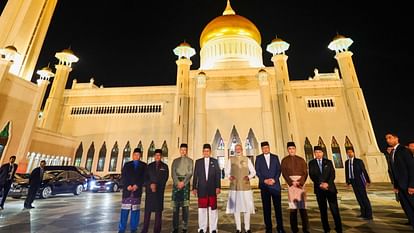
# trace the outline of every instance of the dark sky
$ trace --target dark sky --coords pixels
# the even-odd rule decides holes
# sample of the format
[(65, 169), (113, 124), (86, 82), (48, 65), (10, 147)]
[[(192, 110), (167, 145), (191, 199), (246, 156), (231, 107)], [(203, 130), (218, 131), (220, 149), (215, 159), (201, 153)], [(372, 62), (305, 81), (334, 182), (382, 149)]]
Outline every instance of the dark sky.
[[(383, 135), (389, 130), (397, 132), (403, 141), (414, 139), (414, 127), (410, 121), (413, 117), (412, 109), (414, 76), (412, 78), (413, 59), (406, 50), (413, 47), (408, 35), (412, 29), (409, 7), (394, 1), (365, 3), (361, 1), (311, 1), (247, 0), (232, 0), (233, 9), (240, 15), (247, 17), (257, 26), (262, 36), (263, 59), (266, 66), (272, 66), (271, 55), (264, 48), (276, 35), (290, 43), (290, 48), (287, 52), (290, 77), (293, 80), (307, 79), (316, 67), (321, 72), (332, 72), (337, 65), (333, 53), (326, 47), (337, 32), (353, 39), (354, 43), (351, 48), (360, 83), (364, 93), (377, 139), (381, 148), (384, 144)], [(59, 0), (38, 62), (37, 69), (57, 62), (54, 53), (70, 47), (80, 59), (74, 66), (68, 85), (74, 77), (80, 82), (87, 82), (94, 76), (96, 84), (108, 87), (121, 86), (171, 85), (176, 82), (176, 57), (171, 50), (184, 40), (197, 50), (197, 55), (193, 57), (192, 69), (199, 68), (199, 37), (205, 25), (217, 16), (221, 15), (225, 7), (226, 0), (127, 1), (123, 0), (112, 1), (108, 0)], [(1, 11), (6, 1), (0, 2)], [(368, 9), (360, 4), (370, 4)]]

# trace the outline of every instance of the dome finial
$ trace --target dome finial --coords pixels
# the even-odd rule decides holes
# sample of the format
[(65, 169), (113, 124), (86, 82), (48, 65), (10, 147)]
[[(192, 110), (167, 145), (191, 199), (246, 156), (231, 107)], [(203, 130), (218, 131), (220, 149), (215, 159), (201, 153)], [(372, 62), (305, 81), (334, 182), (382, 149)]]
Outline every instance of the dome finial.
[(230, 2), (230, 0), (227, 0), (227, 4), (226, 8), (223, 13), (223, 15), (234, 15), (236, 14), (234, 10), (232, 8)]

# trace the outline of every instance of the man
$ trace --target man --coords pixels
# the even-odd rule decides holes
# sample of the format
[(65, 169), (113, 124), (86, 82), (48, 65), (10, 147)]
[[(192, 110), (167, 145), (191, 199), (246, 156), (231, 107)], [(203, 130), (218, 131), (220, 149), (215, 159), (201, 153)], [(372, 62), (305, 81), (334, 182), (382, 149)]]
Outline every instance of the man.
[(394, 180), (394, 192), (399, 194), (398, 195), (402, 206), (405, 211), (409, 221), (414, 229), (414, 159), (410, 152), (403, 146), (399, 144), (399, 140), (398, 136), (394, 133), (388, 133), (384, 136), (388, 145), (393, 147), (390, 160), (391, 166), (391, 172), (393, 176)]
[(370, 183), (370, 179), (368, 174), (365, 168), (365, 166), (362, 160), (355, 157), (354, 148), (347, 148), (346, 151), (348, 158), (345, 163), (345, 172), (346, 182), (348, 186), (353, 188), (354, 193), (359, 204), (361, 213), (359, 216), (366, 220), (373, 220), (372, 214), (372, 210), (370, 201), (367, 194), (366, 188)]
[(130, 225), (131, 233), (137, 233), (139, 223), (140, 213), (140, 206), (142, 193), (142, 189), (145, 179), (147, 164), (141, 161), (140, 160), (142, 153), (140, 148), (135, 148), (132, 156), (134, 160), (125, 163), (122, 170), (121, 181), (123, 185), (121, 213), (119, 227), (119, 233), (124, 233), (126, 229), (128, 218), (129, 212), (131, 212)]
[(288, 142), (287, 145), (288, 156), (283, 158), (281, 164), (282, 175), (289, 187), (288, 191), (289, 193), (288, 199), (289, 203), (290, 215), (290, 219), (291, 231), (295, 233), (299, 232), (298, 225), (297, 215), (298, 209), (301, 217), (302, 223), (302, 229), (304, 233), (309, 233), (309, 223), (307, 211), (306, 206), (306, 202), (305, 183), (308, 177), (307, 166), (306, 161), (301, 157), (296, 155), (296, 146), (294, 142)]
[(335, 228), (336, 232), (342, 232), (342, 226), (340, 214), (337, 199), (337, 190), (334, 182), (335, 176), (335, 170), (332, 161), (323, 157), (323, 150), (321, 146), (314, 146), (314, 154), (315, 158), (309, 162), (309, 175), (314, 184), (314, 192), (316, 195), (319, 208), (320, 212), (321, 219), (323, 226), (324, 232), (330, 232), (330, 228), (328, 220), (327, 207), (327, 202), (328, 202), (335, 224)]
[(241, 233), (241, 213), (244, 213), (244, 227), (246, 233), (251, 233), (250, 226), (250, 214), (254, 214), (255, 212), (253, 197), (253, 195), (250, 184), (250, 180), (255, 177), (256, 173), (255, 169), (250, 159), (243, 155), (243, 149), (241, 144), (236, 144), (234, 150), (235, 148), (235, 156), (230, 156), (225, 168), (225, 173), (230, 181), (229, 194), (227, 206), (226, 211), (227, 214), (234, 214), (235, 221), (236, 225), (236, 233)]
[(175, 159), (172, 164), (171, 173), (173, 181), (172, 199), (173, 215), (173, 229), (172, 233), (178, 233), (179, 223), (179, 218), (180, 208), (182, 208), (182, 220), (183, 224), (182, 229), (182, 233), (187, 233), (188, 221), (189, 208), (190, 196), (190, 181), (192, 177), (193, 173), (193, 160), (187, 156), (188, 146), (184, 143), (180, 145), (180, 157)]
[(217, 233), (218, 214), (217, 205), (217, 196), (221, 191), (221, 171), (218, 162), (215, 158), (210, 158), (211, 152), (211, 148), (210, 144), (203, 144), (203, 158), (196, 160), (195, 165), (193, 179), (193, 194), (198, 196), (198, 220), (199, 226), (198, 233), (207, 233), (207, 225), (209, 225), (209, 233)]
[(15, 164), (16, 156), (11, 156), (9, 159), (9, 163), (3, 164), (0, 168), (0, 193), (2, 193), (2, 197), (0, 204), (0, 210), (4, 210), (4, 204), (7, 197), (9, 191), (14, 180), (14, 176), (19, 165)]
[(414, 140), (410, 141), (409, 141), (407, 145), (408, 145), (408, 149), (411, 153), (412, 156), (414, 156)]
[(46, 162), (47, 161), (44, 160), (40, 161), (40, 166), (34, 169), (31, 173), (29, 179), (29, 188), (27, 196), (24, 203), (24, 208), (26, 209), (30, 209), (34, 208), (32, 205), (38, 191), (43, 180), (44, 168), (46, 166)]
[(285, 232), (283, 225), (282, 211), (281, 200), (281, 188), (279, 180), (281, 173), (281, 169), (279, 160), (278, 156), (270, 153), (270, 147), (268, 142), (264, 140), (261, 144), (262, 153), (256, 157), (255, 167), (256, 173), (259, 179), (259, 186), (261, 194), (262, 203), (263, 209), (263, 215), (266, 229), (266, 233), (272, 233), (271, 207), (271, 203), (273, 199), (273, 206), (275, 211), (277, 226), (277, 232), (281, 233)]
[(169, 170), (168, 165), (161, 161), (162, 153), (162, 149), (156, 149), (154, 152), (154, 162), (150, 163), (147, 168), (146, 173), (145, 191), (146, 195), (145, 206), (144, 225), (141, 233), (147, 233), (149, 228), (151, 213), (155, 211), (154, 233), (160, 233), (162, 228), (162, 213), (164, 206), (164, 194), (166, 183), (168, 179), (169, 175)]

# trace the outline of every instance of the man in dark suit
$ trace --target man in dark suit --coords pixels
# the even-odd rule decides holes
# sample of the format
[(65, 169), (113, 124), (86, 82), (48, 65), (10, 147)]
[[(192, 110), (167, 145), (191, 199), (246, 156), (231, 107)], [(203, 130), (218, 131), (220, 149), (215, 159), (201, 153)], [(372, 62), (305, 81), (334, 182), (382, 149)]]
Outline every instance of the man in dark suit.
[(130, 225), (131, 233), (137, 233), (139, 223), (140, 215), (140, 206), (141, 202), (142, 190), (145, 180), (145, 176), (146, 172), (147, 164), (141, 161), (140, 160), (142, 153), (140, 148), (135, 148), (132, 156), (133, 160), (128, 162), (124, 164), (122, 171), (121, 177), (121, 182), (123, 186), (122, 194), (122, 198), (121, 213), (119, 225), (119, 233), (124, 233), (126, 229), (127, 225), (129, 212), (131, 212)]
[(336, 232), (342, 232), (342, 226), (340, 214), (337, 199), (337, 190), (334, 182), (335, 178), (335, 170), (332, 161), (323, 157), (323, 150), (321, 146), (314, 146), (314, 154), (315, 158), (309, 162), (309, 175), (314, 184), (314, 192), (316, 195), (318, 204), (320, 211), (321, 220), (323, 225), (324, 232), (330, 232), (330, 228), (328, 220), (327, 207), (328, 202), (335, 224), (335, 228)]
[(217, 160), (210, 157), (211, 153), (211, 148), (210, 144), (203, 144), (203, 158), (196, 160), (195, 165), (193, 177), (193, 194), (198, 196), (198, 220), (199, 226), (198, 233), (207, 233), (207, 225), (209, 225), (209, 233), (216, 233), (217, 231), (218, 216), (217, 203), (217, 196), (221, 191), (221, 171)]
[(146, 196), (145, 205), (144, 224), (143, 229), (141, 233), (147, 233), (149, 228), (151, 213), (155, 211), (154, 233), (160, 233), (162, 228), (162, 212), (164, 208), (164, 194), (166, 183), (168, 179), (169, 175), (169, 170), (168, 165), (161, 161), (162, 153), (162, 149), (156, 149), (154, 152), (154, 162), (150, 163), (147, 167), (146, 173), (145, 190)]
[(348, 158), (345, 163), (345, 172), (346, 182), (348, 186), (352, 186), (355, 195), (358, 202), (360, 206), (361, 215), (359, 216), (366, 220), (372, 220), (372, 209), (370, 201), (367, 194), (366, 188), (370, 183), (370, 179), (368, 174), (365, 168), (365, 166), (362, 160), (355, 157), (354, 148), (347, 148), (346, 151)]
[(0, 193), (2, 193), (0, 205), (0, 210), (4, 209), (4, 204), (7, 197), (9, 191), (14, 180), (14, 176), (19, 165), (15, 164), (16, 156), (11, 156), (8, 163), (5, 164), (0, 167)]
[(394, 133), (387, 133), (385, 136), (386, 141), (389, 146), (393, 147), (391, 154), (390, 162), (391, 168), (391, 172), (393, 176), (394, 184), (394, 192), (399, 194), (398, 195), (402, 206), (405, 211), (409, 221), (414, 229), (414, 159), (408, 149), (403, 146), (399, 144), (399, 140), (398, 136)]
[(25, 200), (24, 204), (24, 208), (26, 209), (30, 209), (34, 208), (32, 205), (38, 191), (43, 180), (44, 168), (46, 165), (46, 161), (42, 160), (39, 167), (35, 168), (31, 173), (29, 179), (29, 187), (28, 194)]
[(268, 142), (265, 141), (261, 143), (262, 154), (258, 155), (256, 158), (255, 164), (256, 174), (259, 179), (259, 186), (261, 194), (262, 203), (263, 209), (263, 215), (266, 229), (266, 233), (272, 233), (271, 207), (271, 203), (273, 199), (273, 206), (275, 211), (277, 226), (277, 232), (281, 233), (285, 232), (283, 225), (281, 197), (281, 188), (279, 179), (281, 174), (281, 167), (280, 162), (278, 156), (270, 153), (270, 147)]

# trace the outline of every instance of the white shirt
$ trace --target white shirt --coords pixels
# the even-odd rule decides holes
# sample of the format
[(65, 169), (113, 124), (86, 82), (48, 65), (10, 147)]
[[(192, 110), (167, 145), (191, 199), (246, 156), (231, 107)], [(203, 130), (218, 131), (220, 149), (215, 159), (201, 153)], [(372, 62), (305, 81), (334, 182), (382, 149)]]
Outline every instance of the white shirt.
[(394, 163), (394, 157), (396, 150), (399, 145), (398, 143), (396, 146), (394, 146), (392, 153), (392, 160)]
[(209, 172), (208, 174), (209, 170), (209, 166), (210, 158), (208, 157), (209, 158), (204, 158), (205, 172), (206, 180), (208, 180), (208, 176)]
[(270, 168), (270, 154), (264, 154), (264, 156), (268, 169)]

